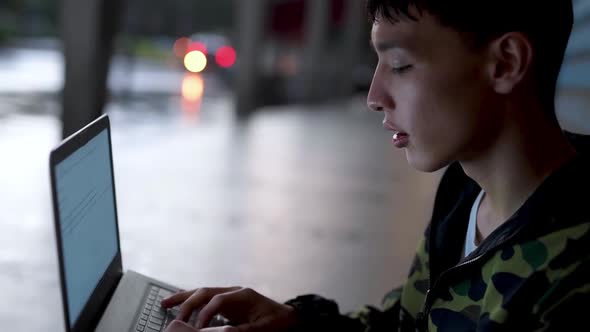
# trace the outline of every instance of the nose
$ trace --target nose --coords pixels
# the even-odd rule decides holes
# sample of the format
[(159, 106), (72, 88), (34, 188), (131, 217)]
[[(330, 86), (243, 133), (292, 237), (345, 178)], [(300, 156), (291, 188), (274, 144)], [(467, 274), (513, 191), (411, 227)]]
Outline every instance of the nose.
[(375, 101), (368, 100), (367, 104), (369, 109), (372, 111), (378, 112), (382, 112), (384, 109), (382, 105)]
[(367, 105), (370, 110), (377, 112), (382, 112), (389, 109), (393, 109), (393, 101), (390, 95), (385, 87), (384, 81), (379, 71), (379, 68), (377, 68), (373, 77), (369, 91), (367, 97)]

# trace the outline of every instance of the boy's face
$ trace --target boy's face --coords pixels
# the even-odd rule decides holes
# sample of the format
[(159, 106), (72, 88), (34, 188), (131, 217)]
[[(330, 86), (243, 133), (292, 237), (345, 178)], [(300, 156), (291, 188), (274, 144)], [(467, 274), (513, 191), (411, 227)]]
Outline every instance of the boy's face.
[(386, 19), (380, 19), (373, 25), (371, 38), (379, 59), (368, 96), (368, 105), (371, 109), (384, 112), (384, 123), (408, 135), (406, 142), (398, 142), (404, 147), (409, 164), (419, 170), (429, 172), (436, 171), (452, 162), (471, 158), (490, 142), (494, 128), (498, 128), (499, 116), (492, 116), (499, 105), (498, 99), (489, 83), (486, 50), (478, 51), (471, 50), (459, 33), (438, 23), (439, 22), (425, 11), (416, 22), (405, 18), (394, 25)]

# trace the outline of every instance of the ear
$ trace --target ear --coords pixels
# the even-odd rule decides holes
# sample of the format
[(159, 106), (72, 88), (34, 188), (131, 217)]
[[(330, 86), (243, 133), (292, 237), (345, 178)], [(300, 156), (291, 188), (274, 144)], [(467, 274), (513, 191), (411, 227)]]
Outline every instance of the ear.
[(510, 94), (515, 88), (528, 74), (531, 71), (533, 59), (533, 48), (531, 42), (523, 33), (517, 32), (511, 32), (505, 34), (491, 42), (488, 49), (490, 62), (489, 63), (488, 73), (493, 89), (500, 94)]

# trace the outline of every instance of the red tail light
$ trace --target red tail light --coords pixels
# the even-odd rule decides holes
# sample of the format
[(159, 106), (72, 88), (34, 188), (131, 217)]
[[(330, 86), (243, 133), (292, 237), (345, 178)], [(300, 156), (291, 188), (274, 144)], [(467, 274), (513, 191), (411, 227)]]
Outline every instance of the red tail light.
[(236, 52), (233, 47), (227, 46), (223, 46), (218, 49), (215, 56), (217, 64), (221, 67), (226, 68), (232, 67), (235, 63), (237, 57)]

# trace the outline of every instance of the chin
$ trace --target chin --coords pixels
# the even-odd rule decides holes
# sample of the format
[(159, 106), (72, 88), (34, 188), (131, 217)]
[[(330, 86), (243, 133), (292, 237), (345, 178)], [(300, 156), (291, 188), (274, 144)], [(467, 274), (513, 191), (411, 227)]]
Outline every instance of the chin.
[(413, 151), (409, 149), (406, 149), (406, 158), (410, 166), (415, 169), (422, 172), (431, 173), (435, 172), (449, 165), (451, 162), (444, 158), (438, 158), (432, 154), (428, 154), (426, 153)]

